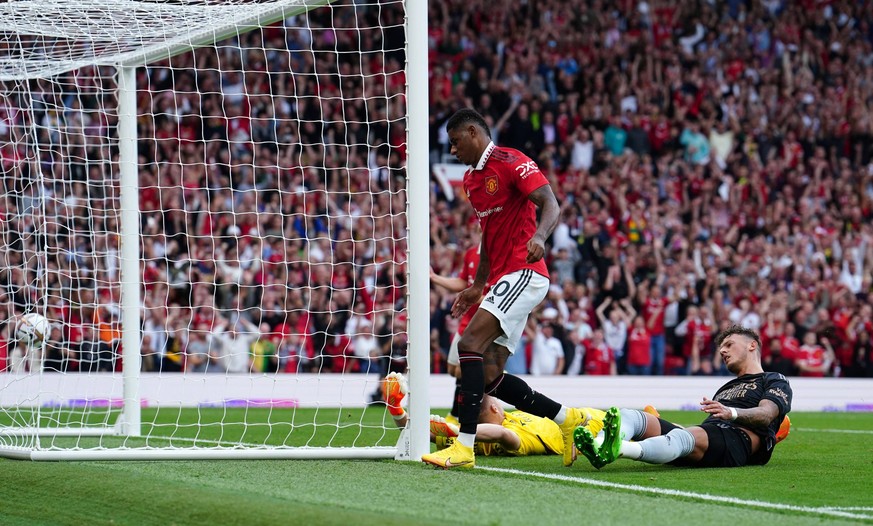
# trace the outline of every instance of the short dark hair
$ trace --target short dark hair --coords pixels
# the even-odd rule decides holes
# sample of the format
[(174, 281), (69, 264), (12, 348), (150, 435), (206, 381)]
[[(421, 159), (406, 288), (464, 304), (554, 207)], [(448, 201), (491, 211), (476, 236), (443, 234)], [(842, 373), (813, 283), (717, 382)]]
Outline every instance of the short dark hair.
[(725, 339), (733, 335), (740, 335), (756, 341), (758, 351), (762, 353), (762, 344), (760, 336), (755, 330), (739, 325), (732, 325), (717, 335), (715, 342), (716, 349), (720, 348)]
[(463, 108), (454, 113), (448, 120), (446, 124), (447, 133), (466, 125), (473, 124), (481, 128), (490, 138), (491, 132), (489, 127), (482, 116), (476, 111), (471, 108)]

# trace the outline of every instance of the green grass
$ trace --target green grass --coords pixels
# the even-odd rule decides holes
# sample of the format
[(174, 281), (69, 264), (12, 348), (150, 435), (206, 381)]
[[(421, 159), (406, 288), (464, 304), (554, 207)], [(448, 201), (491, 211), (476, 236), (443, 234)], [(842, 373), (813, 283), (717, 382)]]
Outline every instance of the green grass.
[[(203, 461), (135, 462), (37, 462), (0, 460), (0, 524), (353, 524), (357, 526), (372, 524), (613, 524), (873, 524), (873, 415), (836, 413), (792, 413), (793, 432), (778, 448), (768, 466), (733, 469), (680, 469), (620, 461), (597, 472), (582, 460), (570, 469), (562, 467), (559, 457), (477, 458), (477, 469), (467, 472), (434, 470), (419, 463), (387, 461)], [(280, 443), (387, 444), (397, 437), (381, 410), (318, 411), (318, 421), (332, 424), (315, 433), (309, 423), (316, 417), (313, 411), (297, 409), (294, 413), (233, 410), (227, 415), (238, 421), (272, 418), (276, 427), (293, 415), (296, 426), (283, 428), (282, 433), (268, 433), (271, 426), (257, 425), (249, 432), (225, 430), (220, 439), (254, 441), (259, 437)], [(188, 415), (163, 411), (143, 414), (157, 421), (156, 431), (168, 431), (167, 423), (188, 422)], [(199, 436), (204, 439), (220, 430), (213, 420), (225, 410), (211, 409), (201, 415)], [(684, 425), (699, 422), (700, 413), (666, 412), (664, 416)], [(177, 433), (198, 436), (195, 426), (185, 425)], [(837, 507), (857, 517), (840, 517)]]

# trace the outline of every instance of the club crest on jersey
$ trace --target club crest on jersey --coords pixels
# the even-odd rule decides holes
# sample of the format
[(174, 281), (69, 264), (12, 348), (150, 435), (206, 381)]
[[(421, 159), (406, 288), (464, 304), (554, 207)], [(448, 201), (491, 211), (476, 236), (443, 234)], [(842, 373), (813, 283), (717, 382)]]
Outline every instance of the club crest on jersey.
[(489, 195), (493, 195), (497, 192), (498, 188), (498, 180), (496, 176), (492, 176), (485, 179), (485, 190)]

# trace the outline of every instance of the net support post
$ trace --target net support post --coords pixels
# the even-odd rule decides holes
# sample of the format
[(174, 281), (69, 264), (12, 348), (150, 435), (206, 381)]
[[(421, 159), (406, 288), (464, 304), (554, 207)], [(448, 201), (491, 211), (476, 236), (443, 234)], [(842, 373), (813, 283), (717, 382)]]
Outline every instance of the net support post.
[(429, 433), (429, 395), (428, 391), (430, 370), (429, 283), (429, 215), (428, 95), (427, 4), (426, 0), (405, 0), (407, 49), (406, 55), (407, 161), (406, 170), (407, 174), (408, 274), (408, 340), (407, 359), (410, 390), (408, 431), (402, 437), (409, 445), (398, 445), (398, 459), (417, 461), (430, 450)]
[(117, 71), (120, 204), (120, 261), (122, 329), (121, 345), (122, 349), (123, 409), (116, 424), (116, 432), (128, 436), (141, 436), (141, 405), (139, 393), (140, 370), (141, 366), (140, 341), (140, 252), (139, 227), (140, 223), (137, 143), (136, 68), (132, 66), (118, 66)]

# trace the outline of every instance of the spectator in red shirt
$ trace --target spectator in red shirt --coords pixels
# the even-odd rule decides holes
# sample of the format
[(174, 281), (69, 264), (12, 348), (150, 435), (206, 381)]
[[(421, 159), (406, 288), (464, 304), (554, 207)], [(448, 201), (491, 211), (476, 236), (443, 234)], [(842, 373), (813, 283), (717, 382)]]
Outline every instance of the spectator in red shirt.
[(715, 327), (708, 309), (694, 305), (690, 305), (687, 310), (687, 318), (676, 327), (676, 334), (684, 337), (683, 342), (682, 353), (686, 361), (686, 374), (712, 374), (712, 365), (711, 361), (712, 355), (711, 344)]
[(591, 340), (586, 344), (585, 359), (585, 374), (592, 375), (617, 375), (617, 366), (612, 349), (605, 343), (604, 336), (602, 329), (596, 329), (593, 334)]
[(645, 321), (647, 331), (649, 332), (651, 345), (652, 374), (659, 375), (663, 374), (663, 370), (666, 351), (665, 327), (664, 320), (665, 310), (669, 302), (663, 295), (661, 284), (654, 283), (650, 288), (650, 294), (643, 307), (643, 314)]
[(652, 336), (642, 315), (636, 315), (633, 320), (631, 329), (628, 335), (627, 368), (628, 374), (635, 375), (651, 375), (652, 353), (652, 346), (651, 342)]
[(791, 360), (795, 360), (800, 350), (800, 342), (795, 335), (796, 331), (794, 323), (790, 322), (786, 322), (783, 333), (779, 339), (780, 343), (782, 357)]
[(821, 338), (821, 346), (817, 342), (818, 338), (815, 332), (809, 331), (804, 335), (803, 342), (795, 358), (795, 363), (798, 369), (800, 376), (807, 377), (823, 377), (828, 375), (835, 360), (834, 353), (827, 338)]

